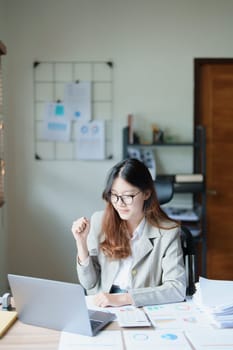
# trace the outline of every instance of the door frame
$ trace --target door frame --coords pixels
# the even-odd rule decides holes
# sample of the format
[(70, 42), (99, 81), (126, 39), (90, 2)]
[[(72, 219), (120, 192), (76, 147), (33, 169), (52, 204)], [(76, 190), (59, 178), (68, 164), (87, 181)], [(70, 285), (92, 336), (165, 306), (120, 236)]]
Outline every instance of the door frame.
[[(203, 65), (208, 64), (233, 64), (233, 58), (194, 58), (194, 102), (193, 109), (194, 113), (193, 124), (193, 130), (195, 130), (195, 127), (199, 125), (200, 123), (200, 88), (199, 90), (201, 75), (201, 69)], [(197, 169), (201, 167), (197, 165), (199, 160), (194, 157), (194, 169)], [(194, 141), (197, 142), (197, 137), (199, 136), (194, 134)], [(204, 171), (204, 175), (206, 174), (205, 171), (205, 167), (202, 163), (202, 168)]]
[(197, 88), (200, 84), (201, 69), (202, 65), (207, 64), (233, 64), (233, 58), (194, 58), (194, 126), (198, 124), (198, 120), (200, 116), (200, 102), (199, 104), (200, 98), (200, 90)]
[[(199, 124), (200, 126), (201, 108), (200, 100), (201, 94), (200, 86), (201, 82), (201, 70), (203, 65), (209, 64), (209, 65), (213, 64), (217, 65), (218, 64), (224, 65), (225, 64), (233, 64), (233, 58), (223, 58), (194, 58), (194, 103), (193, 107), (194, 109), (193, 128), (194, 131)], [(206, 259), (207, 251), (206, 247), (207, 231), (207, 213), (208, 207), (207, 209), (206, 188), (206, 184), (205, 182), (203, 198), (204, 211), (203, 209), (203, 222), (204, 234), (202, 244), (202, 257), (204, 256), (205, 261), (202, 261), (202, 272), (204, 272), (204, 277), (206, 274)], [(200, 159), (194, 156), (193, 160), (194, 164), (194, 169), (200, 168)], [(206, 156), (204, 153), (203, 163), (205, 164), (201, 164), (201, 168), (203, 171), (205, 178), (206, 176)], [(205, 131), (204, 133), (204, 140), (203, 144), (204, 148), (203, 152), (206, 153), (206, 142)], [(194, 134), (194, 141), (197, 142), (198, 135)]]

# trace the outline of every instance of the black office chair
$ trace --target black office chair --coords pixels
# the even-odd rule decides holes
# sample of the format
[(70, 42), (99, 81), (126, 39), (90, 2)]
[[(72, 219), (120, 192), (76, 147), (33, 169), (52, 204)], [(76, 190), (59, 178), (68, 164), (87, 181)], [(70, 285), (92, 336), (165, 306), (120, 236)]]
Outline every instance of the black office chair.
[[(191, 233), (187, 227), (181, 224), (181, 242), (183, 250), (184, 257), (184, 261), (186, 272), (186, 282), (187, 286), (186, 291), (186, 295), (193, 295), (196, 289), (195, 286), (195, 248), (194, 239)], [(155, 180), (155, 187), (158, 199), (160, 204), (165, 204), (169, 202), (173, 197), (174, 191), (173, 182), (169, 180)]]

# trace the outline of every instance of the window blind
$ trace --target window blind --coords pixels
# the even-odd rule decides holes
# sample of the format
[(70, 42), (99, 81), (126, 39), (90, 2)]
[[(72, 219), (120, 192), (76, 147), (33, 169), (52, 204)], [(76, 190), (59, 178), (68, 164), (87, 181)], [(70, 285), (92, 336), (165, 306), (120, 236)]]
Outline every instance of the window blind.
[(5, 201), (4, 190), (4, 183), (5, 171), (4, 152), (4, 131), (3, 112), (3, 90), (2, 73), (1, 56), (5, 54), (6, 54), (6, 49), (3, 43), (0, 40), (0, 207), (2, 207)]

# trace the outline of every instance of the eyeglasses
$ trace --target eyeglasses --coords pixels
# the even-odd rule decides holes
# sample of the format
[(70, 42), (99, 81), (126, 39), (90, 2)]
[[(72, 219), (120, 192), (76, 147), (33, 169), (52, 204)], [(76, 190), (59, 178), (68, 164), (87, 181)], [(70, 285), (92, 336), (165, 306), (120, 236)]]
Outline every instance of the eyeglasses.
[(115, 204), (118, 203), (119, 199), (121, 199), (121, 202), (126, 205), (130, 205), (132, 204), (134, 199), (141, 191), (137, 192), (136, 194), (132, 195), (118, 195), (114, 193), (110, 193), (110, 196), (111, 202)]

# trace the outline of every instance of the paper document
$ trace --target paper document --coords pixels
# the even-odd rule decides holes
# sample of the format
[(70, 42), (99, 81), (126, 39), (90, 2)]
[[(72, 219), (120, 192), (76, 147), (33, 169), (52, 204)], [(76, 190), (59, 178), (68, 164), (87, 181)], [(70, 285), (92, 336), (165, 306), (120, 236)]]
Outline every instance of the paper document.
[(59, 346), (58, 350), (72, 350), (76, 349), (81, 350), (92, 350), (96, 349), (103, 350), (123, 350), (123, 346), (122, 339), (120, 331), (112, 331), (104, 330), (97, 335), (93, 337), (85, 336), (80, 335), (66, 332), (62, 332), (60, 339)]
[(152, 330), (128, 330), (123, 332), (125, 344), (127, 350), (140, 350), (144, 349), (149, 350), (161, 349), (164, 350), (192, 350), (182, 331), (167, 330), (163, 331), (157, 330), (156, 331)]
[(43, 131), (42, 138), (49, 141), (56, 141), (67, 142), (70, 140), (71, 128), (71, 124), (67, 117), (65, 105), (61, 103), (56, 103), (50, 102), (52, 103), (47, 103), (45, 106), (43, 126)]
[(157, 329), (177, 329), (181, 330), (192, 329), (196, 329), (200, 327), (203, 327), (211, 329), (211, 326), (209, 321), (205, 314), (203, 314), (195, 304), (191, 301), (187, 302), (175, 303), (155, 305), (145, 306), (144, 310), (155, 327), (157, 331)]
[[(95, 305), (93, 300), (95, 296), (93, 295), (87, 295), (85, 298), (88, 309), (93, 310), (108, 312), (113, 313), (117, 316), (118, 314), (124, 310), (127, 311), (134, 311), (136, 310), (143, 311), (141, 310), (132, 305), (128, 305), (117, 307), (100, 307)], [(148, 319), (147, 322), (148, 323), (149, 323)]]
[(76, 153), (77, 159), (98, 160), (105, 159), (106, 154), (105, 153), (105, 125), (104, 121), (93, 121), (86, 123), (77, 123), (76, 146)]
[(215, 330), (217, 329), (209, 330), (200, 329), (196, 331), (188, 331), (184, 333), (193, 345), (195, 349), (196, 350), (208, 350), (212, 349), (217, 350), (232, 350), (233, 348), (233, 331), (231, 330)]
[(68, 83), (65, 87), (65, 94), (64, 101), (67, 109), (67, 113), (70, 119), (73, 120), (87, 121), (91, 120), (91, 82), (89, 81), (80, 81), (82, 82), (72, 83)]
[(88, 309), (93, 310), (108, 312), (117, 314), (116, 313), (116, 311), (119, 309), (116, 307), (101, 307), (97, 306), (94, 304), (94, 300), (93, 300), (95, 296), (96, 295), (87, 295), (86, 297), (85, 295), (86, 302)]
[(137, 308), (133, 306), (127, 306), (129, 307), (118, 308), (116, 312), (117, 317), (117, 321), (120, 327), (150, 327), (151, 323), (142, 309)]

